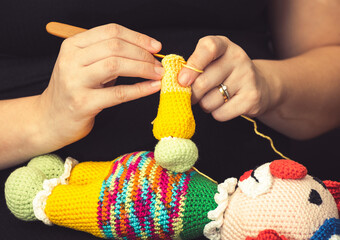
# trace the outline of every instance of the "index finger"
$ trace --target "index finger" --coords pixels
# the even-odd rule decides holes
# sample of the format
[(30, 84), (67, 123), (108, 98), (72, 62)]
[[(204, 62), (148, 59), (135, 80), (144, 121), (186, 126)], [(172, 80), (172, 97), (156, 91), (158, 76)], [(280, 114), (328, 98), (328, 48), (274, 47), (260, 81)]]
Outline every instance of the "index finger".
[(92, 28), (93, 29), (88, 30), (70, 25), (56, 22), (51, 22), (47, 24), (46, 28), (48, 32), (54, 35), (64, 38), (72, 37), (74, 43), (77, 47), (84, 48), (98, 42), (106, 40), (113, 38), (118, 38), (143, 48), (153, 53), (159, 52), (162, 46), (160, 42), (144, 34), (131, 30), (120, 25), (112, 23)]
[[(208, 36), (199, 40), (199, 41), (193, 53), (189, 58), (186, 64), (187, 65), (194, 68), (203, 70), (205, 68), (212, 62), (222, 56), (226, 50), (227, 46), (220, 37), (216, 36)], [(181, 85), (186, 87), (191, 85), (197, 77), (198, 77), (199, 73), (187, 68), (183, 68), (180, 73), (178, 78)]]
[(161, 47), (161, 43), (158, 41), (146, 35), (129, 29), (120, 25), (112, 23), (113, 24), (109, 24), (96, 27), (84, 32), (78, 34), (74, 36), (75, 43), (78, 47), (83, 48), (98, 42), (114, 38), (122, 39), (130, 43), (145, 49), (153, 53), (160, 51)]

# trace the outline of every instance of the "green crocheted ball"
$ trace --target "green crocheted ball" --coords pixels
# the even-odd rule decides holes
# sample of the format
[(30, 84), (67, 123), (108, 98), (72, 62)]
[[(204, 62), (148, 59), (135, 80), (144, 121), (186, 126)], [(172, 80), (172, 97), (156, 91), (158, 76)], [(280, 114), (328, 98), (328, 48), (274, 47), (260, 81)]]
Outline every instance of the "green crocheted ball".
[(64, 163), (62, 159), (58, 156), (54, 154), (47, 154), (45, 155), (37, 156), (30, 161), (27, 166), (30, 167), (38, 169), (44, 173), (47, 179), (49, 179), (56, 178), (63, 174), (64, 170)]
[(41, 171), (35, 168), (27, 167), (21, 167), (12, 172), (8, 178), (5, 184), (5, 196), (7, 205), (11, 212), (18, 218), (22, 220), (29, 221), (36, 220), (33, 210), (32, 202), (37, 193), (43, 189), (43, 182), (46, 176)]
[(162, 138), (158, 143), (155, 148), (154, 155), (155, 153), (155, 159), (158, 164), (164, 168), (176, 172), (184, 172), (188, 170), (193, 167), (198, 158), (198, 150), (195, 144), (190, 139), (176, 138)]

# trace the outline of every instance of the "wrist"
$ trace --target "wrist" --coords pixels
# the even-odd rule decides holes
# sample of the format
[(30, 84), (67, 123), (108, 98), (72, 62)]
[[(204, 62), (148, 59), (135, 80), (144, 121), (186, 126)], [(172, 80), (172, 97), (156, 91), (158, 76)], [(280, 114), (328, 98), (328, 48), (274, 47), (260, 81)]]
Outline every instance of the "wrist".
[(261, 79), (261, 83), (264, 87), (260, 90), (263, 90), (265, 95), (266, 106), (262, 114), (278, 109), (283, 103), (285, 98), (285, 90), (284, 83), (276, 70), (277, 68), (278, 62), (273, 60), (266, 60), (258, 59), (253, 61), (257, 73)]
[(48, 153), (56, 150), (64, 146), (58, 141), (58, 135), (56, 130), (54, 130), (55, 124), (48, 111), (49, 107), (50, 106), (46, 106), (46, 99), (44, 99), (43, 94), (41, 95), (37, 95), (34, 102), (32, 106), (35, 113), (35, 118), (32, 125), (31, 129), (32, 133), (32, 137), (31, 141), (32, 145), (37, 147), (41, 153), (40, 154)]

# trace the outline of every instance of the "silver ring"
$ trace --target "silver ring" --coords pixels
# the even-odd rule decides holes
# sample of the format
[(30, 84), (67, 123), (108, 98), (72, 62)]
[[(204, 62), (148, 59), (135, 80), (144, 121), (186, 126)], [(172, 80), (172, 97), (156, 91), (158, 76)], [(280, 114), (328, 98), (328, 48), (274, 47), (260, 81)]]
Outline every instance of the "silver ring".
[(219, 88), (218, 88), (222, 95), (223, 95), (224, 101), (225, 102), (227, 102), (230, 98), (230, 96), (227, 89), (227, 85), (226, 87), (225, 85), (221, 83), (219, 86)]

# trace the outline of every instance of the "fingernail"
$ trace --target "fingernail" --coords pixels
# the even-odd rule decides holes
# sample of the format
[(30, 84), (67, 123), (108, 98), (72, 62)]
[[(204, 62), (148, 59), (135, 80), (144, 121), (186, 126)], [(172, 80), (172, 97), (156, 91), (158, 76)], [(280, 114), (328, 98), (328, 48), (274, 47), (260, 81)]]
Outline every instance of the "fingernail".
[(188, 86), (189, 84), (190, 79), (189, 78), (189, 74), (187, 73), (181, 73), (179, 76), (179, 80), (178, 78), (179, 83), (183, 86)]
[(161, 47), (161, 43), (159, 41), (152, 39), (151, 42), (151, 46), (156, 50), (157, 50)]
[(164, 72), (164, 71), (163, 67), (161, 67), (155, 66), (154, 68), (155, 72), (161, 76), (163, 76)]
[(154, 87), (160, 87), (161, 83), (161, 81), (153, 81), (152, 83), (151, 81), (151, 86)]

